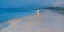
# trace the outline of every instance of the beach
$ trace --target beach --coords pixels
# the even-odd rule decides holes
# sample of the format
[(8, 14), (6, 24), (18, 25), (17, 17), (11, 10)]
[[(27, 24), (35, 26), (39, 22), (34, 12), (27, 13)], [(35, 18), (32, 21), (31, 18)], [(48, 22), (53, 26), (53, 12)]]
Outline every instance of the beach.
[(64, 24), (63, 26), (64, 22), (64, 16), (61, 14), (54, 12), (53, 12), (50, 10), (44, 10), (43, 12), (38, 15), (34, 15), (28, 16), (21, 18), (22, 17), (14, 19), (8, 21), (9, 25), (5, 28), (3, 28), (1, 32), (64, 32), (63, 29), (64, 31), (63, 27), (64, 29)]

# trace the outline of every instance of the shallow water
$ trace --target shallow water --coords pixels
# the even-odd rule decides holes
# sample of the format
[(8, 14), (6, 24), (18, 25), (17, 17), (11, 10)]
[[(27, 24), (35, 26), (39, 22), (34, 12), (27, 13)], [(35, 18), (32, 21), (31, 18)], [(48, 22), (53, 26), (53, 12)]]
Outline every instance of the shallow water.
[[(0, 23), (4, 22), (5, 21), (10, 20), (16, 18), (27, 16), (36, 14), (36, 11), (35, 10), (27, 9), (15, 8), (0, 8)], [(42, 10), (39, 11), (42, 12)]]

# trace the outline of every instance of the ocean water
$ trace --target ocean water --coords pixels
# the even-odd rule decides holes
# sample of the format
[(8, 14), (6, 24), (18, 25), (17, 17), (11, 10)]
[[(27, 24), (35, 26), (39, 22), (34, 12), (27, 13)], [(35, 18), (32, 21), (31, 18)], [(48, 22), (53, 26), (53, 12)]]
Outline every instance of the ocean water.
[[(28, 9), (16, 8), (0, 8), (0, 23), (2, 23), (15, 18), (18, 18), (31, 15), (35, 15), (36, 14), (36, 10), (34, 9)], [(42, 10), (39, 11), (42, 12)]]
[[(27, 9), (15, 8), (0, 8), (0, 32), (1, 32), (2, 29), (7, 27), (9, 24), (8, 22), (7, 24), (7, 21), (12, 19), (25, 17), (26, 16), (35, 15), (36, 14), (36, 10), (34, 9)], [(43, 10), (40, 10), (40, 14), (42, 11)]]

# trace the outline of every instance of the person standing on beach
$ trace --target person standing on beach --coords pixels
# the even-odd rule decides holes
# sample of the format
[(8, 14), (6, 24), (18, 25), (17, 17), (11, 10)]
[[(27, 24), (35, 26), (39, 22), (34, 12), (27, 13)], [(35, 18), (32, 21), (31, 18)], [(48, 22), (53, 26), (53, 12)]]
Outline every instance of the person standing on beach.
[(36, 9), (36, 15), (39, 15), (39, 11), (40, 10)]

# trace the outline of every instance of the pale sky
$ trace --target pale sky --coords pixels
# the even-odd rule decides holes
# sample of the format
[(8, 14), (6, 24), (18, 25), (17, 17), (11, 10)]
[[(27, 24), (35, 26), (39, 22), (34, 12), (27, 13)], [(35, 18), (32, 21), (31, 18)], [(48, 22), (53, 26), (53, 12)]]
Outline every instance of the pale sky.
[(29, 7), (41, 7), (54, 6), (64, 6), (64, 0), (0, 0), (0, 8), (16, 8)]

